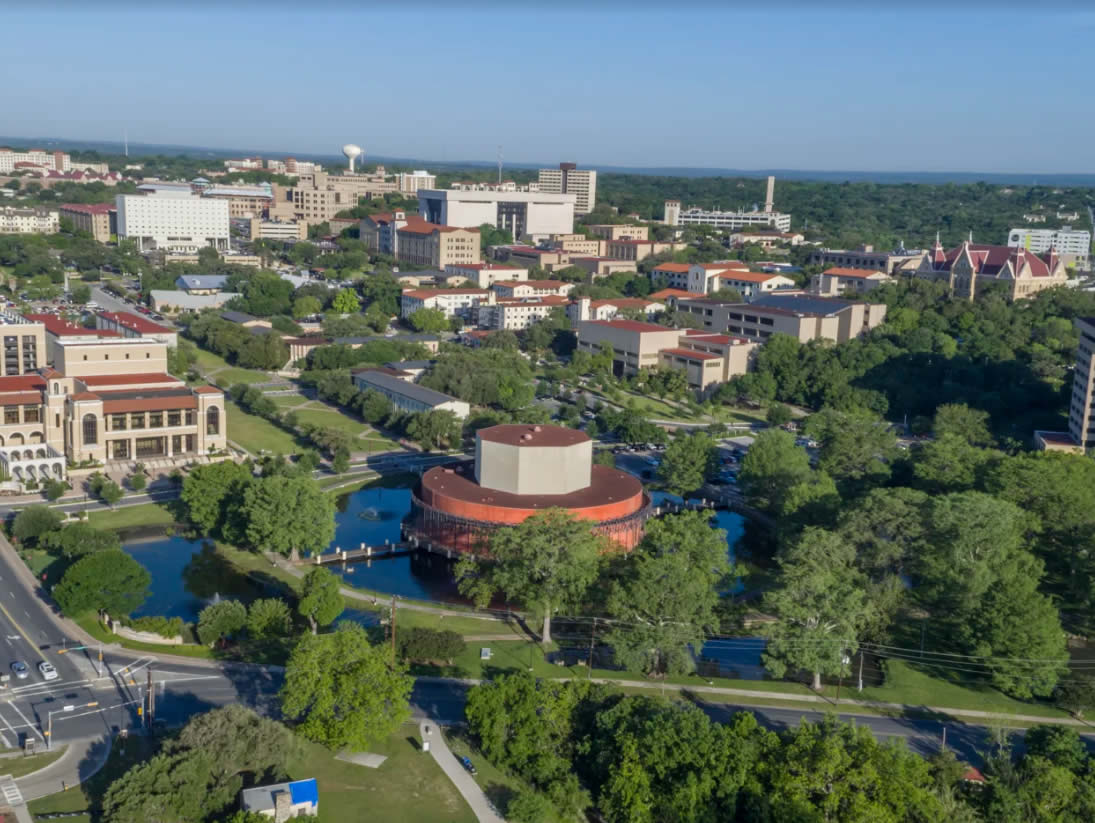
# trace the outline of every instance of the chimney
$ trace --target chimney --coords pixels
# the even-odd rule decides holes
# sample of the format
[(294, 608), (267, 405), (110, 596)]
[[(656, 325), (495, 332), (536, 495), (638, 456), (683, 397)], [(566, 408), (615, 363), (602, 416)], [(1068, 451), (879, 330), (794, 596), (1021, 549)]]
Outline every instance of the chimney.
[(292, 818), (292, 804), (290, 792), (286, 791), (279, 791), (274, 796), (275, 803), (274, 814), (274, 819), (275, 823), (284, 823)]
[(775, 177), (770, 175), (767, 178), (767, 182), (766, 197), (764, 209), (764, 213), (772, 213), (774, 209), (774, 193)]

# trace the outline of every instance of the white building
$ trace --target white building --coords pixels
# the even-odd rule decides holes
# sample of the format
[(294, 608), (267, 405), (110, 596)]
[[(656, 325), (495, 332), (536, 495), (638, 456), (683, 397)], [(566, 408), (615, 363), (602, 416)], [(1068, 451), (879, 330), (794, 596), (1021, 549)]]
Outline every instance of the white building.
[(407, 318), (420, 309), (438, 309), (448, 317), (459, 316), (465, 318), (472, 317), (474, 310), (482, 304), (493, 305), (495, 298), (495, 292), (482, 289), (455, 289), (420, 289), (404, 291), (401, 297), (401, 317)]
[(135, 239), (139, 250), (154, 249), (194, 252), (206, 246), (213, 246), (221, 251), (229, 247), (229, 203), (225, 200), (204, 198), (194, 195), (188, 190), (159, 189), (152, 193), (141, 195), (117, 195), (116, 200), (118, 238)]
[(500, 298), (520, 298), (554, 296), (565, 297), (578, 285), (572, 282), (552, 280), (522, 280), (518, 281), (500, 280), (491, 284), (491, 288)]
[(1024, 248), (1036, 254), (1043, 254), (1054, 248), (1061, 257), (1067, 256), (1085, 263), (1090, 253), (1091, 243), (1091, 233), (1087, 231), (1075, 230), (1068, 226), (1058, 229), (1043, 229), (1013, 228), (1009, 232), (1007, 245), (1014, 248)]
[(524, 268), (511, 266), (499, 263), (473, 263), (471, 264), (448, 264), (445, 268), (446, 275), (460, 277), (475, 283), (478, 287), (484, 289), (491, 288), (494, 283), (501, 281), (528, 281), (528, 270)]
[(719, 289), (734, 289), (747, 300), (762, 294), (782, 289), (794, 289), (797, 285), (794, 280), (778, 273), (766, 273), (731, 270), (727, 270), (718, 276)]
[(669, 226), (704, 225), (735, 231), (750, 226), (758, 226), (772, 228), (782, 232), (791, 231), (791, 215), (774, 211), (731, 211), (707, 210), (694, 206), (682, 210), (680, 201), (665, 201), (664, 210), (664, 223)]
[(72, 170), (71, 159), (69, 155), (63, 152), (50, 152), (40, 149), (32, 149), (26, 152), (16, 152), (6, 147), (0, 149), (0, 173), (10, 173), (16, 170), (16, 164), (25, 163), (61, 172), (67, 172)]
[(3, 207), (0, 211), (0, 234), (45, 234), (56, 233), (59, 229), (59, 212), (39, 208), (25, 208)]
[(493, 305), (480, 305), (478, 312), (478, 325), (483, 329), (521, 331), (549, 316), (556, 309), (565, 309), (570, 302), (566, 297), (556, 296), (536, 296), (538, 297), (497, 298)]
[(433, 189), (436, 185), (436, 176), (425, 170), (414, 170), (413, 172), (407, 173), (399, 173), (397, 176), (398, 188), (401, 193), (411, 195), (416, 195), (420, 189)]
[(538, 177), (540, 191), (545, 193), (572, 194), (576, 195), (575, 214), (590, 214), (596, 202), (597, 171), (593, 170), (579, 170), (575, 163), (559, 163), (559, 169), (540, 169)]
[(576, 194), (549, 194), (537, 192), (466, 191), (429, 189), (418, 191), (419, 215), (430, 223), (467, 228), (474, 228), (486, 224), (511, 231), (515, 240), (535, 242), (554, 234), (571, 234), (573, 230)]

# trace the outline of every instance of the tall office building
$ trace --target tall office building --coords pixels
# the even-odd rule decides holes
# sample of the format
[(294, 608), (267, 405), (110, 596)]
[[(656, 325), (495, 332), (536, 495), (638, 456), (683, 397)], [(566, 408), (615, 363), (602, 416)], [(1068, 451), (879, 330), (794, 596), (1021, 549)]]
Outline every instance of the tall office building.
[(574, 162), (562, 162), (557, 169), (539, 169), (539, 186), (541, 193), (574, 194), (576, 197), (574, 210), (576, 214), (590, 214), (596, 202), (596, 186), (597, 172), (593, 170), (579, 170)]
[(1091, 246), (1091, 233), (1085, 230), (1074, 230), (1070, 225), (1057, 229), (1042, 229), (1014, 228), (1010, 230), (1007, 245), (1013, 248), (1024, 248), (1036, 254), (1042, 254), (1054, 250), (1068, 263), (1077, 262), (1083, 264), (1087, 262)]
[(1069, 433), (1076, 444), (1085, 448), (1095, 445), (1095, 318), (1076, 318), (1074, 323), (1081, 336), (1076, 353), (1073, 389), (1070, 401), (1069, 422)]
[(116, 196), (118, 238), (135, 239), (139, 251), (154, 249), (193, 253), (206, 246), (212, 246), (222, 251), (229, 247), (229, 205), (227, 200), (198, 197), (187, 188), (178, 190), (163, 189), (147, 194), (126, 194)]

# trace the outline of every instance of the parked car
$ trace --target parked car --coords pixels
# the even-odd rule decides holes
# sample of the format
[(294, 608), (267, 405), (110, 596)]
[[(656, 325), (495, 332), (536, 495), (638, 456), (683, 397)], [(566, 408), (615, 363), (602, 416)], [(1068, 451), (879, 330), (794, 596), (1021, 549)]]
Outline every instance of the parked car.
[(49, 681), (57, 679), (59, 675), (54, 666), (47, 661), (42, 661), (38, 664), (38, 668), (44, 680)]
[(29, 674), (29, 669), (26, 663), (22, 661), (13, 661), (10, 667), (14, 676), (18, 679), (26, 679)]
[(461, 755), (460, 759), (461, 763), (466, 770), (472, 775), (477, 775), (477, 769), (469, 758)]

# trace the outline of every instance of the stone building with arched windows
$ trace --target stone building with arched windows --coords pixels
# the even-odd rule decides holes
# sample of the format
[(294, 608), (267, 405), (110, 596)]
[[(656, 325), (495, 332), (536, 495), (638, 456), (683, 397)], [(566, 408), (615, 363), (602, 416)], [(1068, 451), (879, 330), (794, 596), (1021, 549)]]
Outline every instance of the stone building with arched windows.
[(92, 459), (101, 463), (194, 457), (225, 449), (227, 421), (223, 391), (211, 386), (189, 387), (181, 380), (163, 372), (144, 373), (67, 375), (48, 366), (34, 373), (0, 378), (0, 466), (10, 479), (22, 481), (52, 477), (63, 478), (66, 464), (78, 464)]

